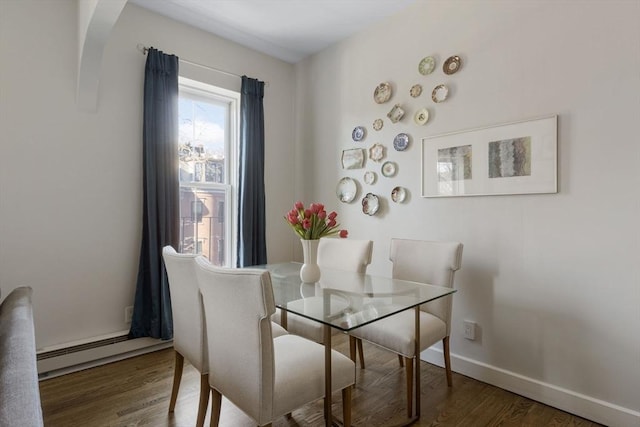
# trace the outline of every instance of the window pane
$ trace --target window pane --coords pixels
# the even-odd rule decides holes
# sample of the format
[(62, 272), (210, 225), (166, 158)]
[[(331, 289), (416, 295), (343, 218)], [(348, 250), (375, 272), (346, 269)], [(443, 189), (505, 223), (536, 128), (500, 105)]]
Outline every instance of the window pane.
[(225, 215), (226, 189), (209, 189), (181, 186), (180, 191), (180, 253), (186, 253), (201, 254), (208, 258), (214, 265), (222, 266), (226, 264), (225, 244), (226, 220)]
[(179, 147), (180, 169), (180, 182), (187, 182), (225, 183), (225, 163), (226, 155), (225, 150), (227, 134), (226, 127), (228, 120), (229, 104), (202, 101), (196, 98), (181, 96), (179, 103)]

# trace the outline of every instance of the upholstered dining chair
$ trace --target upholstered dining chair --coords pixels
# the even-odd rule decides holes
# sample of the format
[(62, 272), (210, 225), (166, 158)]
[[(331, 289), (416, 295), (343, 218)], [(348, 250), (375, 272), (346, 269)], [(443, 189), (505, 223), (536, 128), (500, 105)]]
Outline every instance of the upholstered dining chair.
[(196, 274), (195, 255), (189, 254), (179, 254), (170, 246), (165, 246), (163, 250), (163, 258), (167, 274), (171, 299), (174, 335), (173, 344), (175, 355), (174, 375), (169, 407), (169, 412), (174, 412), (183, 370), (184, 361), (185, 357), (200, 374), (200, 394), (196, 426), (199, 427), (203, 426), (209, 398), (208, 373), (206, 358), (203, 312)]
[[(336, 238), (321, 238), (318, 245), (317, 262), (320, 267), (338, 270), (365, 273), (368, 265), (371, 263), (373, 244), (372, 240), (364, 240)], [(287, 319), (287, 329), (289, 333), (299, 335), (319, 343), (323, 343), (323, 329), (321, 324), (289, 312)], [(278, 316), (274, 316), (274, 321), (279, 322)]]
[[(393, 264), (392, 277), (398, 279), (419, 282), (448, 287), (453, 287), (455, 273), (461, 266), (463, 244), (456, 242), (444, 242), (401, 239), (391, 239), (390, 258)], [(408, 415), (412, 415), (413, 389), (413, 358), (420, 356), (415, 354), (415, 314), (413, 310), (409, 310), (354, 330), (350, 334), (357, 339), (362, 339), (398, 354), (401, 364), (406, 365)], [(444, 361), (448, 386), (452, 385), (449, 344), (452, 297), (448, 296), (425, 304), (420, 307), (420, 352), (441, 340), (443, 344)], [(352, 359), (355, 363), (355, 358), (352, 353)]]
[[(198, 280), (203, 301), (207, 336), (209, 383), (212, 395), (211, 426), (218, 426), (223, 395), (261, 426), (268, 426), (279, 417), (291, 413), (294, 409), (324, 397), (325, 359), (325, 347), (314, 342), (291, 334), (273, 337), (270, 317), (276, 311), (270, 275), (268, 271), (255, 269), (224, 269), (213, 266), (201, 257), (196, 258)], [(349, 426), (351, 421), (351, 390), (355, 380), (355, 365), (349, 358), (336, 351), (331, 350), (331, 375), (333, 391), (342, 390), (344, 425)]]
[[(200, 374), (200, 394), (196, 426), (199, 427), (203, 426), (210, 394), (208, 380), (208, 371), (206, 359), (206, 340), (204, 329), (204, 320), (200, 294), (197, 280), (195, 259), (197, 255), (177, 253), (172, 246), (165, 246), (163, 250), (163, 258), (168, 279), (171, 298), (174, 335), (173, 344), (175, 355), (174, 375), (169, 407), (169, 413), (174, 412), (181, 380), (185, 357)], [(282, 328), (275, 324), (274, 329), (276, 336), (288, 333)]]

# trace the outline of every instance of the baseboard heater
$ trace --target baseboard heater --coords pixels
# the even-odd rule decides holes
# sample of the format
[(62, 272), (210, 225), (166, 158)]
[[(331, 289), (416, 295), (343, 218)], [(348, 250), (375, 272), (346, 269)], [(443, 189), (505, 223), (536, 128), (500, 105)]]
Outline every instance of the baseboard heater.
[(39, 379), (45, 379), (105, 364), (165, 348), (172, 347), (172, 340), (163, 340), (151, 338), (142, 338), (128, 339), (128, 331), (121, 331), (115, 333), (62, 344), (43, 348), (37, 351), (37, 360)]

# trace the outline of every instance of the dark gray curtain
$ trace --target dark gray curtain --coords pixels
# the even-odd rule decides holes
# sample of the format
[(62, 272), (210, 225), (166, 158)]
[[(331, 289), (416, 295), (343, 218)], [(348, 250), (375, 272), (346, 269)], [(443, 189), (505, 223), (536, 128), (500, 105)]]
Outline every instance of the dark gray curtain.
[(266, 244), (265, 193), (264, 184), (264, 116), (263, 100), (264, 94), (264, 82), (243, 76), (241, 90), (239, 169), (238, 237), (237, 267), (242, 267), (263, 264), (267, 263)]
[(150, 48), (147, 53), (144, 86), (143, 149), (143, 231), (133, 315), (129, 338), (150, 337), (165, 339), (171, 339), (173, 335), (172, 315), (168, 281), (162, 260), (162, 248), (168, 244), (177, 249), (179, 241), (178, 120), (178, 57)]

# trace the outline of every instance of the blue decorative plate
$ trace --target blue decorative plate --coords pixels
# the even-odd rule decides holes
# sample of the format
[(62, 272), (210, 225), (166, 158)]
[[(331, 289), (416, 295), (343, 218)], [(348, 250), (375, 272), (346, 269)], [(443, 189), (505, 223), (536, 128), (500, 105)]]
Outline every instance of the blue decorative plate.
[(365, 128), (361, 126), (356, 126), (358, 127), (355, 127), (352, 133), (352, 139), (357, 142), (363, 140), (366, 134), (366, 132)]
[(399, 151), (403, 151), (408, 147), (410, 139), (409, 140), (409, 135), (405, 133), (400, 133), (394, 138), (393, 145), (395, 150)]

